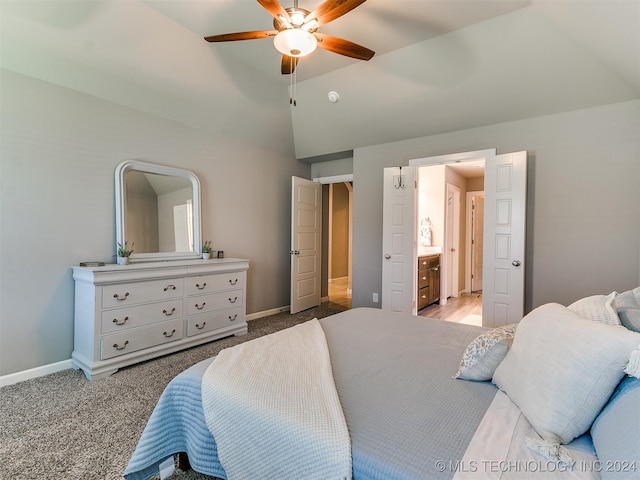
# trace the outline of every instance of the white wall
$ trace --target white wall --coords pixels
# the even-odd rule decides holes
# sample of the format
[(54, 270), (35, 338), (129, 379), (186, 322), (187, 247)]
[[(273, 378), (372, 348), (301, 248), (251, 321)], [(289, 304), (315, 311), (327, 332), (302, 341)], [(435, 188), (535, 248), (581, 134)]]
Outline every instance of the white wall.
[(408, 165), (410, 159), (443, 154), (495, 148), (501, 153), (525, 150), (529, 151), (526, 277), (526, 310), (550, 301), (566, 304), (587, 295), (630, 289), (640, 284), (640, 100), (493, 125), (358, 149), (354, 150), (354, 200), (353, 243), (358, 246), (353, 255), (353, 306), (380, 306), (371, 302), (372, 292), (381, 292), (382, 214), (383, 167)]
[(283, 102), (283, 109), (271, 109), (268, 124), (261, 118), (247, 120), (241, 107), (238, 112), (226, 112), (229, 121), (243, 128), (234, 137), (198, 129), (28, 77), (1, 70), (0, 193), (0, 376), (69, 359), (73, 348), (73, 283), (70, 266), (87, 259), (113, 262), (115, 251), (114, 172), (118, 163), (129, 158), (182, 167), (194, 171), (201, 179), (203, 236), (212, 240), (214, 249), (224, 250), (226, 255), (251, 259), (248, 280), (247, 311), (251, 313), (289, 305), (290, 176), (310, 177), (310, 167), (294, 159), (289, 105)]
[(418, 169), (419, 185), (417, 229), (416, 228), (418, 245), (420, 245), (420, 227), (423, 219), (429, 218), (431, 222), (431, 246), (444, 246), (445, 224), (445, 202), (446, 198), (445, 191), (445, 166), (441, 165), (434, 165), (436, 166), (422, 167)]

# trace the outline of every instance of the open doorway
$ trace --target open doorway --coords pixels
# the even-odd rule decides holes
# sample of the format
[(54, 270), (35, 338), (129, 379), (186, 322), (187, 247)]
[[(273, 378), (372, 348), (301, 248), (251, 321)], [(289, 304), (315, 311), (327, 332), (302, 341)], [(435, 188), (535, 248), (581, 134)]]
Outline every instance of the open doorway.
[[(418, 223), (423, 217), (428, 218), (432, 229), (430, 253), (439, 255), (440, 277), (440, 286), (439, 299), (418, 311), (417, 315), (464, 323), (482, 325), (482, 215), (476, 208), (480, 208), (480, 198), (484, 199), (484, 159), (475, 161), (469, 161), (443, 165), (423, 166), (418, 169), (419, 188), (418, 209)], [(422, 254), (427, 250), (418, 248), (418, 255)], [(473, 193), (471, 204), (468, 196)]]
[(352, 214), (352, 200), (353, 188), (351, 182), (329, 183), (328, 228), (328, 253), (327, 257), (328, 283), (328, 293), (329, 301), (340, 305), (346, 308), (351, 308), (352, 290), (351, 260)]
[(322, 302), (329, 302), (339, 308), (350, 309), (352, 304), (352, 228), (353, 188), (352, 181), (332, 178), (315, 180), (323, 183), (323, 205), (322, 212), (323, 234), (322, 259)]

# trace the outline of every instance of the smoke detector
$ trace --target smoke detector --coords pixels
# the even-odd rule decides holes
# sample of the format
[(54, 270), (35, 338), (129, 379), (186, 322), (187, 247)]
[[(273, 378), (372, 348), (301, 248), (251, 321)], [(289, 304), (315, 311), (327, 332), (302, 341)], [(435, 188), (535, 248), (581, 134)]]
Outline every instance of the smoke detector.
[(331, 103), (336, 103), (339, 101), (339, 97), (340, 98), (338, 93), (334, 91), (330, 91), (328, 94), (328, 98)]

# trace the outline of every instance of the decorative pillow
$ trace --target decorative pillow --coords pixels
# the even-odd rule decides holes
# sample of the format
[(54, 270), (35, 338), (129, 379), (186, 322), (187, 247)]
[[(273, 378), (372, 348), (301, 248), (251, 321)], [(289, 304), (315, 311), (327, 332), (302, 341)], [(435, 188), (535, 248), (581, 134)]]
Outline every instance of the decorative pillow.
[(467, 346), (462, 356), (458, 370), (453, 377), (467, 380), (480, 381), (486, 381), (491, 379), (496, 368), (505, 357), (513, 341), (517, 324), (512, 324), (501, 327), (497, 327), (493, 329), (482, 333)]
[(611, 479), (622, 480), (640, 478), (640, 378), (626, 377), (620, 384), (606, 406), (595, 420), (591, 429), (592, 440), (599, 460), (602, 466), (601, 475), (603, 480)]
[(622, 325), (631, 330), (640, 332), (640, 287), (622, 293), (616, 296), (613, 305), (616, 311)]
[(500, 389), (506, 392), (543, 439), (553, 442), (567, 443), (586, 431), (607, 401), (624, 375), (623, 370), (629, 359), (629, 355), (638, 345), (640, 334), (625, 329), (596, 322), (585, 322), (583, 317), (559, 304), (546, 304), (532, 311), (519, 323), (517, 334), (505, 358), (496, 369), (493, 381)]
[(613, 305), (614, 300), (617, 294), (615, 291), (608, 295), (595, 295), (581, 299), (571, 304), (568, 308), (573, 311), (588, 319), (615, 326), (620, 325), (620, 321)]

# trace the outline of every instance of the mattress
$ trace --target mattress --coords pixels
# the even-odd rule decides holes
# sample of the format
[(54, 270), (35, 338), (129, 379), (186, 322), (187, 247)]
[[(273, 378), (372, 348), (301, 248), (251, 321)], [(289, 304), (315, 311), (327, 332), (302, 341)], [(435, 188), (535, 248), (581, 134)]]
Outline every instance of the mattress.
[[(452, 464), (461, 461), (479, 425), (496, 394), (497, 388), (489, 382), (472, 382), (453, 379), (462, 351), (484, 328), (365, 308), (358, 308), (320, 319), (328, 344), (335, 383), (351, 439), (354, 479), (404, 480), (429, 478), (450, 479), (455, 475), (454, 469), (441, 470), (442, 460)], [(215, 441), (205, 424), (201, 400), (201, 377), (213, 358), (193, 366), (173, 379), (162, 395), (142, 435), (125, 473), (127, 480), (145, 479), (158, 472), (158, 465), (165, 459), (178, 452), (187, 452), (192, 468), (198, 472), (225, 479), (226, 475), (218, 460)]]

